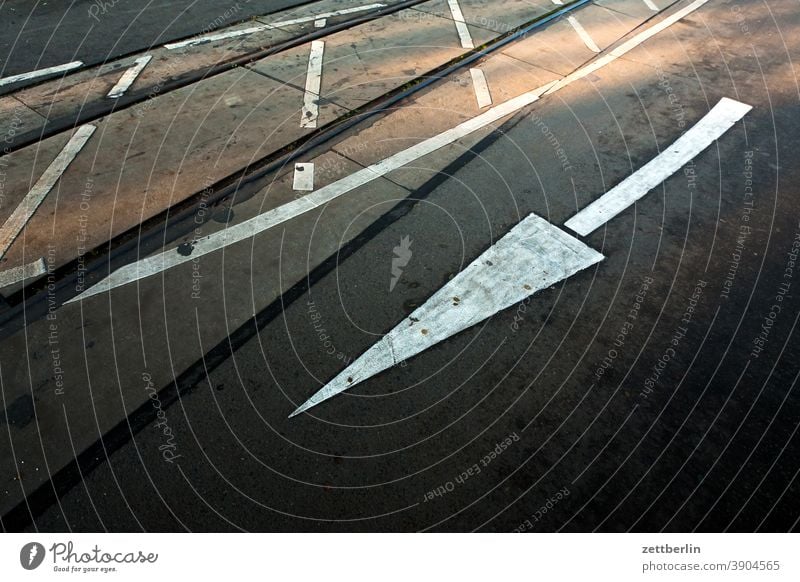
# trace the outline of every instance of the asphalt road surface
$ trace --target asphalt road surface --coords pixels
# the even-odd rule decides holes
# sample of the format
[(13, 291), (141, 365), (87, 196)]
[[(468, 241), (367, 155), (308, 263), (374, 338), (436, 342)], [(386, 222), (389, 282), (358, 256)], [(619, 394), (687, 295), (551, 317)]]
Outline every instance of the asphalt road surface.
[[(800, 474), (798, 320), (800, 93), (795, 64), (800, 56), (800, 14), (795, 0), (601, 1), (582, 3), (496, 48), (497, 38), (562, 8), (548, 2), (462, 2), (464, 27), (444, 2), (432, 1), (294, 48), (101, 118), (91, 138), (5, 256), (10, 269), (44, 256), (48, 273), (27, 291), (8, 293), (9, 307), (0, 354), (3, 401), (3, 528), (32, 531), (797, 531)], [(71, 137), (67, 132), (5, 156), (5, 218)], [(98, 248), (142, 223), (162, 237), (154, 248), (143, 228), (129, 239), (143, 245), (120, 265), (100, 253), (104, 273), (69, 276), (87, 248)], [(257, 168), (275, 152), (288, 156), (310, 135), (326, 140), (214, 204), (214, 193), (227, 176)], [(196, 225), (176, 233), (160, 213), (179, 203), (193, 205)], [(474, 53), (470, 44), (492, 48), (416, 92), (400, 92)], [(403, 99), (340, 132), (332, 130), (388, 96)], [(338, 382), (345, 390), (290, 418), (317, 391)], [(56, 292), (42, 283), (57, 275), (70, 283)], [(15, 96), (35, 112), (37, 94)], [(636, 195), (611, 212), (626, 191)], [(597, 224), (581, 228), (575, 215)]]

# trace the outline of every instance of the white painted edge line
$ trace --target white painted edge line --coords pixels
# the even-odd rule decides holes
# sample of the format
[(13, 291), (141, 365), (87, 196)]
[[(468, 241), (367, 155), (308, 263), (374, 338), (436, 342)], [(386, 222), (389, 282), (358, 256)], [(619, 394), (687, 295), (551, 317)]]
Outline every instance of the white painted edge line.
[(464, 18), (460, 5), (458, 4), (458, 0), (447, 0), (451, 13), (453, 19), (455, 23), (457, 32), (461, 43), (462, 48), (470, 49), (474, 48), (474, 44)]
[(542, 290), (602, 260), (602, 255), (535, 214), (531, 214), (442, 287), (430, 298), (291, 414), (291, 418), (326, 400), (478, 323)]
[(192, 260), (197, 256), (209, 253), (246, 239), (326, 203), (394, 170), (418, 159), (534, 102), (607, 65), (664, 29), (705, 4), (709, 0), (696, 0), (692, 4), (614, 49), (611, 54), (598, 59), (571, 75), (519, 96), (492, 108), (470, 120), (344, 178), (308, 195), (226, 229), (195, 241), (194, 251), (188, 255), (181, 255), (174, 248), (122, 267), (79, 295), (69, 300), (65, 304), (80, 300), (168, 269)]
[(273, 28), (269, 25), (264, 24), (257, 26), (199, 37), (194, 38), (174, 43), (168, 43), (163, 46), (168, 50), (172, 50), (194, 46), (242, 36), (248, 35), (268, 29)]
[(653, 11), (658, 12), (660, 9), (656, 6), (652, 0), (643, 0), (646, 6)]
[(133, 66), (128, 69), (122, 76), (115, 86), (111, 89), (107, 95), (108, 98), (118, 98), (125, 94), (125, 93), (135, 81), (147, 65), (152, 60), (152, 55), (146, 55), (136, 59)]
[(31, 72), (23, 73), (7, 77), (0, 78), (0, 86), (11, 84), (40, 77), (69, 71), (81, 67), (84, 63), (81, 61), (74, 61), (69, 63), (37, 70)]
[(301, 113), (301, 117), (300, 126), (304, 128), (316, 128), (319, 115), (319, 105), (321, 84), (322, 68), (325, 43), (319, 40), (315, 40), (311, 43), (305, 87), (304, 100), (304, 104)]
[(287, 26), (306, 23), (307, 22), (360, 12), (363, 11), (385, 7), (387, 5), (380, 3), (373, 3), (371, 4), (363, 5), (335, 11), (316, 14), (298, 18), (270, 23), (270, 26), (277, 27)]
[(4, 256), (11, 245), (64, 172), (84, 146), (97, 128), (92, 125), (83, 125), (77, 130), (54, 160), (45, 171), (0, 229), (0, 259)]
[(481, 109), (492, 105), (492, 100), (487, 81), (484, 72), (479, 68), (471, 68), (470, 71), (471, 76), (478, 106)]
[(667, 149), (623, 181), (567, 221), (564, 225), (582, 236), (586, 236), (623, 211), (676, 172), (708, 147), (730, 129), (751, 110), (752, 106), (724, 97), (718, 104), (697, 123), (687, 131)]
[(23, 282), (27, 279), (37, 278), (46, 273), (47, 269), (43, 257), (33, 262), (23, 265), (11, 268), (0, 272), (0, 289), (8, 287)]
[(612, 50), (607, 54), (598, 58), (587, 65), (565, 77), (554, 85), (547, 93), (550, 94), (570, 84), (591, 74), (619, 58), (649, 39), (698, 9), (710, 0), (695, 0), (694, 2), (628, 40)]
[(293, 189), (296, 191), (314, 191), (314, 163), (296, 163), (294, 168), (293, 185)]
[(568, 21), (589, 50), (596, 53), (600, 53), (601, 49), (597, 45), (588, 33), (574, 16), (568, 16)]
[(122, 267), (79, 295), (69, 300), (65, 304), (80, 300), (168, 269), (249, 238), (316, 208), (464, 137), (503, 118), (536, 101), (553, 84), (552, 82), (498, 105), (467, 121), (328, 185), (314, 192), (223, 230), (193, 241), (193, 249), (191, 254), (180, 254), (174, 248)]

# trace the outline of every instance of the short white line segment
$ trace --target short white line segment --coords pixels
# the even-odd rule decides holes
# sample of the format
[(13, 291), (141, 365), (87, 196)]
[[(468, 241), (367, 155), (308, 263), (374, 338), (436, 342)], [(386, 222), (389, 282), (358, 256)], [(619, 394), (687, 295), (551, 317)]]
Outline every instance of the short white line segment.
[(451, 13), (452, 17), (455, 22), (457, 32), (461, 42), (462, 48), (466, 48), (470, 49), (474, 48), (474, 44), (472, 38), (460, 7), (458, 0), (447, 0)]
[(652, 0), (643, 0), (646, 6), (652, 10), (653, 11), (658, 12), (660, 9), (656, 6)]
[(323, 41), (315, 40), (311, 44), (305, 87), (304, 104), (301, 114), (301, 119), (300, 126), (306, 128), (316, 128), (319, 114), (319, 106), (321, 83), (322, 67), (325, 43)]
[(69, 63), (37, 70), (35, 71), (19, 74), (3, 78), (0, 78), (0, 86), (11, 84), (36, 78), (69, 71), (81, 67), (84, 63), (81, 61), (74, 61)]
[(487, 81), (484, 72), (478, 68), (471, 68), (470, 72), (479, 109), (492, 105), (492, 100)]
[(323, 28), (327, 25), (327, 20), (323, 18), (324, 19), (319, 19), (314, 21), (314, 24), (315, 28)]
[(601, 49), (597, 45), (588, 33), (574, 16), (568, 16), (568, 21), (584, 43), (588, 49), (596, 53), (600, 53)]
[(707, 148), (731, 128), (751, 110), (752, 106), (724, 97), (715, 107), (666, 150), (566, 222), (565, 226), (585, 237), (623, 211), (673, 174)]
[(289, 416), (294, 416), (407, 359), (521, 301), (540, 290), (549, 287), (602, 260), (602, 255), (538, 216), (531, 214), (451, 280), (428, 300)]
[(96, 129), (94, 125), (84, 125), (79, 128), (31, 189), (0, 229), (0, 259), (4, 256), (9, 248), (64, 172), (84, 146)]
[(135, 81), (152, 58), (151, 54), (135, 59), (134, 65), (125, 72), (117, 83), (109, 92), (107, 96), (109, 98), (118, 98), (125, 94), (125, 93)]
[(316, 14), (298, 18), (270, 23), (270, 26), (277, 27), (287, 26), (306, 23), (307, 22), (355, 13), (384, 7), (387, 5), (380, 3), (373, 3), (371, 4), (363, 5), (340, 10)]
[(294, 168), (293, 187), (294, 191), (314, 191), (314, 163), (296, 163)]
[(44, 258), (41, 258), (36, 261), (23, 265), (11, 268), (4, 271), (0, 272), (0, 288), (5, 288), (23, 282), (27, 279), (37, 278), (47, 272)]

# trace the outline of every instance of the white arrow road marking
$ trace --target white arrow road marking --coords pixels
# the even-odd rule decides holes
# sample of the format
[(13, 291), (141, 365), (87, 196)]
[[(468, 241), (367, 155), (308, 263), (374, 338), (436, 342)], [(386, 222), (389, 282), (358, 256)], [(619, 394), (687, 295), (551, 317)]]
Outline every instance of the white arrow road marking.
[(468, 266), (417, 309), (289, 416), (298, 414), (405, 360), (519, 302), (540, 290), (548, 287), (602, 260), (602, 255), (538, 216), (531, 214)]
[(251, 237), (322, 205), (458, 140), (538, 100), (540, 94), (547, 90), (553, 83), (551, 83), (507, 101), (451, 129), (432, 137), (307, 195), (250, 219), (194, 241), (192, 253), (186, 255), (178, 253), (174, 248), (122, 267), (83, 293), (69, 300), (65, 304), (84, 299), (88, 297), (163, 271)]
[(484, 72), (479, 68), (471, 68), (470, 72), (479, 109), (492, 105), (492, 100), (487, 81)]
[(221, 231), (196, 240), (191, 254), (183, 255), (171, 249), (122, 267), (94, 286), (66, 302), (70, 303), (138, 280), (190, 261), (196, 257), (218, 250), (251, 237), (322, 205), (472, 133), (535, 102), (542, 96), (564, 87), (607, 65), (653, 36), (705, 4), (709, 0), (697, 0), (690, 5), (634, 37), (616, 49), (563, 79), (549, 83), (489, 109), (483, 113), (453, 128), (413, 146), (303, 197)]
[(44, 199), (54, 186), (64, 172), (84, 146), (96, 129), (94, 125), (84, 125), (78, 129), (55, 159), (49, 166), (0, 229), (0, 259), (4, 256), (11, 245), (25, 226)]
[(81, 61), (74, 61), (69, 63), (20, 74), (3, 78), (0, 78), (0, 86), (11, 84), (40, 77), (69, 71), (81, 67), (84, 63)]
[(165, 44), (164, 48), (171, 50), (204, 44), (252, 34), (276, 27), (288, 26), (326, 19), (332, 17), (385, 7), (385, 4), (377, 3), (364, 5), (336, 11), (323, 13), (287, 20), (275, 22), (237, 30), (213, 34), (201, 37), (198, 37), (174, 43)]
[(323, 41), (315, 40), (311, 44), (305, 87), (304, 104), (301, 114), (301, 119), (300, 126), (306, 128), (316, 128), (319, 114), (319, 105), (321, 85), (322, 66), (323, 60), (325, 43)]
[(610, 220), (664, 181), (708, 147), (732, 127), (751, 110), (752, 106), (724, 97), (714, 108), (667, 149), (630, 176), (567, 221), (564, 225), (584, 237)]
[(46, 273), (47, 269), (45, 263), (44, 258), (41, 258), (36, 261), (23, 265), (11, 268), (4, 271), (0, 272), (0, 288), (5, 288), (23, 282), (27, 279), (36, 278)]
[(314, 163), (296, 163), (294, 168), (293, 185), (293, 189), (296, 191), (313, 191), (314, 187)]
[(135, 81), (152, 58), (152, 55), (146, 55), (136, 59), (133, 66), (125, 72), (115, 86), (111, 89), (107, 95), (108, 98), (118, 98), (125, 94), (125, 93)]
[(574, 16), (568, 16), (567, 20), (580, 37), (588, 49), (596, 53), (602, 52), (588, 33)]
[(474, 45), (471, 35), (467, 26), (460, 6), (457, 0), (447, 0), (451, 13), (453, 19), (455, 23), (458, 35), (461, 42), (462, 48), (473, 49)]

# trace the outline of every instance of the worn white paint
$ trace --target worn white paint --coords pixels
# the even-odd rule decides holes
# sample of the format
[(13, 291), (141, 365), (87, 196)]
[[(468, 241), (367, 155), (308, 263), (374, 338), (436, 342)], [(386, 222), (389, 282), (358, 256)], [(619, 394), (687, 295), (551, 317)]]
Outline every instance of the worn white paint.
[(323, 28), (327, 25), (327, 20), (323, 18), (324, 19), (319, 19), (314, 21), (314, 24), (315, 28)]
[(304, 104), (301, 113), (301, 117), (300, 126), (306, 128), (316, 128), (319, 115), (319, 105), (321, 85), (322, 69), (325, 42), (318, 40), (314, 40), (311, 44), (305, 87), (304, 100)]
[(110, 90), (107, 96), (109, 98), (118, 98), (125, 94), (125, 93), (135, 81), (147, 65), (152, 60), (152, 55), (146, 55), (136, 59), (133, 66), (128, 69), (122, 76), (115, 86)]
[(73, 62), (46, 68), (2, 78), (0, 78), (0, 86), (12, 84), (41, 77), (69, 71), (81, 67), (84, 63), (81, 61), (73, 61)]
[(259, 32), (272, 27), (264, 24), (251, 27), (214, 34), (190, 39), (174, 43), (168, 43), (164, 45), (164, 48), (171, 50), (190, 47), (217, 41), (226, 40)]
[(11, 245), (33, 215), (36, 210), (67, 168), (84, 146), (96, 129), (94, 125), (84, 125), (77, 130), (55, 159), (48, 167), (0, 229), (0, 259), (4, 256)]
[(457, 0), (447, 0), (456, 28), (462, 47), (470, 49), (474, 48), (474, 44), (460, 6)]
[(544, 289), (602, 260), (603, 256), (540, 217), (531, 214), (439, 290), (434, 295), (290, 415), (296, 415), (407, 359), (521, 301), (540, 290)]
[(629, 177), (567, 221), (564, 225), (581, 235), (585, 236), (601, 226), (627, 208), (676, 172), (708, 147), (726, 132), (748, 112), (752, 109), (752, 106), (724, 97), (713, 109), (668, 148)]
[(306, 23), (307, 22), (330, 18), (338, 16), (351, 14), (363, 11), (371, 10), (385, 7), (387, 5), (380, 3), (370, 3), (372, 4), (363, 5), (335, 11), (325, 12), (297, 18), (269, 23), (274, 27), (280, 27)]
[(652, 0), (643, 0), (646, 6), (653, 11), (658, 12), (660, 9), (655, 4)]
[(314, 163), (296, 163), (294, 168), (293, 185), (293, 189), (296, 191), (313, 191), (314, 187)]
[(568, 16), (568, 21), (589, 50), (596, 53), (602, 52), (601, 50), (577, 19), (573, 16)]
[(20, 283), (24, 283), (27, 279), (34, 279), (39, 277), (46, 273), (47, 269), (45, 263), (44, 258), (40, 258), (34, 262), (8, 269), (0, 272), (0, 289), (12, 286)]
[(484, 108), (492, 105), (492, 100), (487, 81), (484, 72), (479, 68), (471, 68), (470, 71), (477, 102), (479, 108)]

